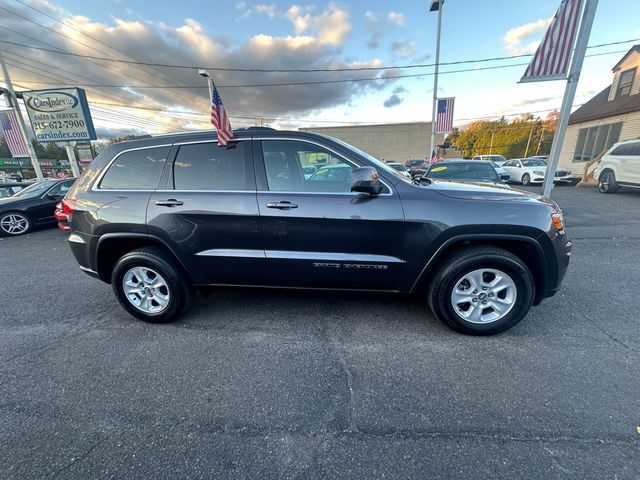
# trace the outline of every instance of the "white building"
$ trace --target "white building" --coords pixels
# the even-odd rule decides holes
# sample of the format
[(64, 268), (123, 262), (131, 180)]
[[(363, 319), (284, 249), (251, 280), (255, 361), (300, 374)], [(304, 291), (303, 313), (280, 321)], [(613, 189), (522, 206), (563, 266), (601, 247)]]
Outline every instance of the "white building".
[(569, 124), (560, 156), (559, 163), (560, 167), (573, 169), (577, 173), (581, 172), (583, 165), (616, 142), (640, 137), (640, 80), (637, 69), (640, 65), (640, 45), (634, 45), (613, 68), (613, 83), (571, 114)]

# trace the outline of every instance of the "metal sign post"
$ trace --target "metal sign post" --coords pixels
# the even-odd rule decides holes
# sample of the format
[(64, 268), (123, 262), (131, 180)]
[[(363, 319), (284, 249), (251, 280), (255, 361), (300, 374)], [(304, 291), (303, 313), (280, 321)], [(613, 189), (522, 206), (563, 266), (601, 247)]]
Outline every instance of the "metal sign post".
[(70, 142), (65, 144), (65, 148), (67, 155), (72, 171), (73, 175), (75, 178), (79, 177), (80, 173), (78, 164), (77, 159), (75, 153), (74, 147)]
[(40, 181), (44, 179), (34, 148), (27, 135), (27, 131), (17, 99), (2, 52), (0, 52), (0, 64), (2, 68), (4, 79), (10, 94), (11, 105), (15, 110), (21, 132), (30, 154), (31, 163), (34, 169), (37, 179)]
[(572, 105), (574, 100), (578, 82), (581, 71), (592, 26), (597, 6), (598, 0), (587, 0), (584, 9), (574, 53), (570, 69), (568, 75), (567, 82), (561, 108), (561, 112), (552, 145), (549, 157), (549, 165), (545, 173), (545, 177), (542, 189), (542, 195), (546, 197), (550, 196), (562, 146), (567, 128)]

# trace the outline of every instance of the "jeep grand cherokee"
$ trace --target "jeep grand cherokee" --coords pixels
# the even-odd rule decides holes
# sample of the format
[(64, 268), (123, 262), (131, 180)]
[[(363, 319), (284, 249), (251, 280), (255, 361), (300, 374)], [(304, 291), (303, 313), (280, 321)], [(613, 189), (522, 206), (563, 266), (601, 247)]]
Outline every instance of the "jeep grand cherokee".
[[(63, 208), (70, 228), (69, 244), (83, 271), (112, 285), (116, 297), (127, 312), (148, 322), (167, 322), (181, 315), (191, 303), (195, 286), (226, 285), (407, 292), (423, 296), (438, 319), (459, 332), (484, 336), (506, 330), (521, 320), (531, 307), (557, 292), (568, 265), (571, 245), (565, 236), (561, 211), (554, 202), (533, 194), (472, 183), (431, 181), (415, 182), (362, 151), (336, 139), (311, 133), (254, 128), (238, 130), (228, 148), (219, 148), (211, 131), (155, 137), (110, 145), (91, 164), (64, 199)], [(305, 175), (305, 166), (321, 165), (327, 175)]]

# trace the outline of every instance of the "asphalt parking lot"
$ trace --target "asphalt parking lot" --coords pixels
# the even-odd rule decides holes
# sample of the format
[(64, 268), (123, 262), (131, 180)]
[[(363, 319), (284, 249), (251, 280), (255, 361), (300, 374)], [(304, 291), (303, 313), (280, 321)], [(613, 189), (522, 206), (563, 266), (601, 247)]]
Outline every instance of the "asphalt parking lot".
[(555, 187), (552, 197), (561, 204), (574, 246), (571, 265), (561, 292), (535, 309), (514, 329), (493, 338), (465, 337), (446, 329), (431, 316), (421, 299), (406, 296), (225, 289), (198, 296), (192, 309), (179, 323), (157, 326), (136, 321), (119, 307), (108, 286), (81, 273), (65, 243), (65, 234), (57, 229), (40, 230), (23, 237), (0, 239), (0, 479), (108, 478), (172, 479), (189, 478), (591, 478), (640, 479), (640, 191), (601, 196), (592, 188)]

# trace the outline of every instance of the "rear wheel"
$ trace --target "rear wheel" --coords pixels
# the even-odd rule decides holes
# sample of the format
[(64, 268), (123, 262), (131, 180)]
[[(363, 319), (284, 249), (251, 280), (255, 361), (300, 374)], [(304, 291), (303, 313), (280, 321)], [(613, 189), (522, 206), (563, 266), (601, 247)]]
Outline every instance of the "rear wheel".
[(26, 214), (19, 212), (6, 212), (0, 216), (0, 232), (4, 235), (19, 235), (27, 233), (32, 229), (32, 222)]
[(600, 193), (613, 193), (615, 192), (620, 188), (615, 178), (615, 174), (609, 170), (605, 170), (600, 176), (598, 182), (598, 189)]
[(519, 322), (528, 312), (532, 304), (534, 295), (534, 280), (526, 264), (518, 257), (505, 250), (493, 247), (473, 247), (456, 254), (447, 259), (435, 276), (429, 290), (428, 302), (435, 316), (446, 325), (459, 332), (474, 335), (491, 335), (507, 330)]
[(145, 247), (128, 253), (119, 259), (112, 272), (112, 287), (117, 298), (122, 306), (132, 315), (144, 321), (155, 323), (165, 323), (173, 320), (183, 313), (189, 306), (193, 297), (193, 290), (190, 284), (174, 261), (167, 256), (162, 249), (152, 247)]
[(530, 176), (528, 173), (526, 173), (522, 176), (521, 181), (522, 185), (525, 186), (529, 185), (531, 181)]

